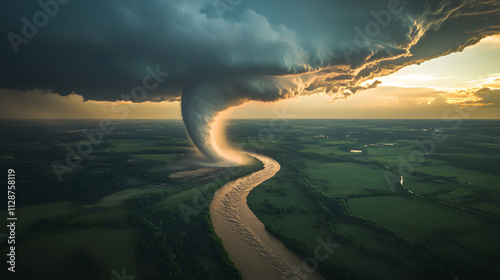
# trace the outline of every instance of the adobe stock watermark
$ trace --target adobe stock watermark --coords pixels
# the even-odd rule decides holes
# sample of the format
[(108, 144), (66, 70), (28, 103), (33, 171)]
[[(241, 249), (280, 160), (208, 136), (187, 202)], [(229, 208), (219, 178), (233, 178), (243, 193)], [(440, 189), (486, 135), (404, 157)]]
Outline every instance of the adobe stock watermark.
[(13, 49), (15, 54), (19, 54), (19, 46), (22, 44), (28, 44), (30, 39), (33, 39), (38, 33), (40, 28), (42, 28), (46, 26), (51, 18), (55, 17), (59, 12), (62, 5), (67, 5), (71, 0), (41, 0), (37, 2), (41, 9), (33, 14), (31, 20), (26, 17), (21, 17), (22, 24), (20, 35), (14, 32), (10, 32), (6, 35)]
[(115, 270), (116, 269), (111, 270), (111, 273), (114, 277), (109, 280), (133, 280), (137, 277), (130, 275), (129, 276), (126, 272), (126, 268), (124, 266), (121, 270), (121, 274), (117, 273), (119, 272)]
[(342, 245), (338, 243), (333, 243), (331, 240), (331, 235), (327, 235), (326, 241), (319, 237), (315, 240), (319, 243), (314, 250), (314, 256), (305, 258), (302, 262), (300, 266), (292, 266), (291, 270), (284, 273), (281, 278), (283, 280), (295, 280), (310, 279), (310, 275), (315, 272), (316, 272), (320, 262), (324, 262), (333, 254), (335, 249), (339, 248)]
[[(395, 187), (398, 183), (402, 184), (404, 177), (411, 176), (416, 169), (414, 165), (423, 163), (427, 157), (431, 156), (435, 151), (438, 145), (443, 144), (448, 139), (449, 135), (446, 134), (446, 130), (433, 130), (430, 137), (421, 141), (415, 139), (415, 143), (419, 150), (413, 150), (406, 158), (402, 156), (398, 156), (399, 164), (397, 170), (397, 174), (388, 170), (383, 174), (392, 193), (395, 191)], [(449, 128), (455, 130), (461, 127), (464, 119), (470, 118), (473, 111), (477, 110), (477, 107), (471, 106), (463, 108), (458, 105), (453, 105), (451, 109), (446, 110), (443, 115), (443, 120), (448, 123), (455, 123)], [(488, 93), (485, 98), (489, 96)]]
[(223, 19), (224, 17), (224, 13), (234, 11), (235, 8), (243, 3), (243, 0), (213, 0), (212, 2), (212, 6), (213, 6), (218, 16)]
[[(93, 149), (101, 144), (104, 139), (104, 135), (108, 135), (114, 131), (115, 127), (112, 120), (108, 119), (100, 119), (99, 128), (95, 129), (82, 131), (83, 136), (87, 139), (79, 141), (76, 146), (76, 150), (69, 145), (66, 146), (67, 152), (64, 163), (60, 161), (53, 161), (51, 165), (54, 172), (58, 178), (59, 182), (63, 182), (63, 175), (66, 173), (72, 173), (74, 169), (82, 163), (83, 157), (92, 153)], [(147, 73), (142, 80), (142, 85), (135, 86), (130, 92), (130, 94), (122, 94), (121, 97), (124, 101), (135, 101), (130, 103), (115, 103), (110, 105), (110, 109), (115, 113), (122, 113), (119, 119), (122, 120), (127, 118), (130, 114), (131, 108), (134, 108), (138, 105), (133, 102), (141, 102), (146, 100), (149, 91), (156, 89), (164, 79), (169, 76), (169, 72), (161, 72), (159, 63), (154, 70), (151, 66), (144, 67)]]
[[(212, 175), (213, 181), (205, 185), (201, 192), (197, 187), (192, 190), (194, 194), (191, 205), (187, 205), (183, 203), (179, 205), (179, 209), (187, 225), (190, 223), (189, 217), (193, 215), (198, 215), (201, 211), (209, 206), (212, 195), (217, 190), (217, 186), (226, 182), (234, 175), (239, 174), (242, 170), (241, 166), (230, 164), (224, 169)], [(236, 148), (237, 151), (245, 151), (245, 153), (254, 154), (259, 150), (263, 150), (266, 144), (271, 143), (275, 138), (277, 133), (283, 131), (291, 118), (295, 118), (296, 115), (288, 114), (285, 106), (282, 111), (274, 110), (274, 118), (269, 121), (269, 126), (260, 129), (256, 136), (250, 138), (246, 141), (239, 144)]]
[(382, 28), (386, 28), (391, 22), (394, 15), (400, 14), (403, 10), (403, 5), (400, 0), (389, 0), (386, 9), (383, 9), (377, 12), (373, 10), (369, 11), (374, 20), (367, 22), (362, 30), (359, 26), (354, 27), (355, 35), (353, 39), (344, 38), (341, 43), (340, 47), (348, 64), (352, 62), (351, 56), (355, 53), (357, 54), (370, 45), (370, 40), (379, 36), (382, 31)]

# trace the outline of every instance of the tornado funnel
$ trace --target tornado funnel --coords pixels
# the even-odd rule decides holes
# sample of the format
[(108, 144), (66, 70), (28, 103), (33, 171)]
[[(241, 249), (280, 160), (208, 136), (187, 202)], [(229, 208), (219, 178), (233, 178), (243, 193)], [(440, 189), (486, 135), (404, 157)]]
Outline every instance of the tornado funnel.
[(218, 87), (211, 85), (203, 85), (184, 88), (182, 93), (181, 102), (182, 117), (188, 134), (193, 143), (206, 158), (213, 162), (220, 162), (229, 160), (224, 155), (223, 151), (217, 145), (214, 133), (214, 129), (217, 118), (221, 112), (238, 103), (236, 102), (226, 94), (218, 89)]

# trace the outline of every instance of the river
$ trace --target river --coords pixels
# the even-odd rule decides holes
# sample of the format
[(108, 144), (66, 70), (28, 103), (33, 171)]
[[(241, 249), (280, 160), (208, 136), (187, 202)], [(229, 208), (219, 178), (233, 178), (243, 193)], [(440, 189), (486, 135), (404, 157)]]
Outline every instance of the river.
[(223, 244), (231, 259), (242, 274), (244, 280), (291, 279), (325, 279), (316, 272), (301, 275), (300, 277), (293, 277), (293, 271), (299, 269), (304, 273), (303, 266), (303, 260), (284, 246), (282, 242), (265, 230), (263, 223), (257, 218), (247, 205), (247, 196), (252, 189), (275, 175), (280, 169), (279, 163), (268, 157), (256, 154), (249, 154), (264, 163), (264, 169), (230, 182), (225, 185), (216, 192), (210, 206), (211, 219), (216, 233), (222, 240)]

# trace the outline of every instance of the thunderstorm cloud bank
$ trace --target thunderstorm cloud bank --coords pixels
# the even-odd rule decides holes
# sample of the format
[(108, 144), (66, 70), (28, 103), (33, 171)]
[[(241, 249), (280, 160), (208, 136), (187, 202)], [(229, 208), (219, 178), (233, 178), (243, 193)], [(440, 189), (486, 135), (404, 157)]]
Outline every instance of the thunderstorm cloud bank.
[[(183, 118), (188, 132), (195, 145), (209, 158), (216, 159), (217, 155), (210, 146), (210, 125), (220, 112), (248, 101), (275, 101), (302, 95), (322, 93), (342, 98), (368, 88), (377, 87), (378, 81), (368, 84), (364, 82), (395, 72), (403, 67), (462, 50), (487, 36), (500, 33), (500, 2), (496, 0), (472, 1), (433, 0), (423, 1), (371, 0), (349, 1), (317, 0), (308, 1), (290, 0), (265, 1), (261, 0), (164, 0), (142, 1), (113, 0), (107, 1), (58, 1), (43, 0), (38, 3), (30, 1), (9, 1), (2, 3), (2, 33), (5, 37), (0, 46), (4, 59), (1, 65), (0, 88), (21, 90), (40, 89), (66, 95), (75, 92), (88, 100), (120, 100), (143, 80), (146, 65), (163, 73), (162, 82), (148, 92), (147, 101), (181, 100)], [(38, 27), (35, 22), (44, 19), (34, 17), (39, 10), (48, 13), (47, 23)]]

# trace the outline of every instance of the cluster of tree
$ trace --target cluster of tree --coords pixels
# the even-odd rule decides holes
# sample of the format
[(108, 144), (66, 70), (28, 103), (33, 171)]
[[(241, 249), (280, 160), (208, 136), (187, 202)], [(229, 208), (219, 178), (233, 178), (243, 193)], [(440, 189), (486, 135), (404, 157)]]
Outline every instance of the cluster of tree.
[(163, 149), (145, 149), (138, 151), (133, 152), (129, 152), (129, 154), (176, 154), (185, 153), (186, 151), (184, 148), (180, 149), (165, 149), (161, 148)]
[(270, 193), (279, 193), (284, 196), (285, 196), (288, 191), (288, 187), (286, 186), (279, 186), (265, 185), (263, 186), (262, 186), (265, 192)]
[(440, 183), (451, 184), (460, 184), (460, 182), (456, 180), (456, 176), (450, 177), (449, 176), (435, 175), (427, 173), (415, 171), (411, 174), (416, 177), (417, 177), (422, 180), (427, 181), (431, 181)]
[(391, 193), (385, 190), (369, 188), (365, 188), (364, 191), (368, 194), (350, 194), (346, 196), (348, 199), (362, 197), (367, 197), (382, 196), (401, 195), (398, 193)]
[(106, 196), (126, 189), (131, 187), (126, 180), (127, 176), (131, 176), (143, 182), (152, 184), (157, 183), (170, 183), (173, 181), (167, 175), (151, 171), (144, 168), (127, 165), (123, 165), (106, 169), (102, 172), (98, 172), (93, 169), (85, 169), (79, 170), (67, 177), (61, 184), (65, 186), (66, 198), (72, 200), (82, 203), (93, 203)]
[(63, 182), (67, 189), (67, 195), (69, 199), (82, 203), (93, 203), (106, 196), (125, 189), (127, 188), (127, 182), (124, 176), (117, 174), (112, 171), (108, 171), (100, 174), (96, 174), (83, 172), (77, 175), (68, 177)]
[[(317, 271), (323, 276), (327, 279), (339, 279), (354, 280), (363, 279), (360, 275), (350, 269), (337, 266), (330, 262), (318, 261), (317, 264), (318, 264)], [(299, 255), (303, 259), (314, 256), (314, 250), (312, 249), (304, 243), (295, 238), (291, 238), (285, 235), (280, 231), (275, 228), (271, 225), (265, 225), (266, 230), (268, 231), (279, 239), (284, 243), (286, 247), (290, 249)]]
[(179, 192), (177, 191), (166, 191), (168, 192), (152, 193), (143, 195), (137, 198), (135, 198), (129, 199), (125, 201), (125, 205), (133, 207), (148, 207), (156, 203), (173, 194)]
[(119, 168), (113, 168), (113, 172), (118, 175), (127, 176), (131, 176), (140, 179), (141, 181), (154, 184), (155, 183), (169, 183), (174, 181), (169, 177), (169, 173), (165, 172), (156, 172), (152, 171), (148, 168), (131, 165), (127, 165)]
[[(158, 265), (162, 278), (163, 279), (241, 279), (241, 275), (229, 258), (223, 247), (222, 242), (215, 233), (210, 221), (209, 212), (206, 210), (190, 217), (191, 221), (188, 225), (178, 210), (174, 209), (165, 209), (144, 207), (144, 201), (152, 200), (151, 196), (138, 198), (134, 201), (129, 201), (129, 206), (133, 207), (128, 221), (141, 232), (136, 245), (136, 251), (137, 259)], [(217, 267), (209, 267), (202, 262), (204, 258), (215, 262)]]
[(378, 251), (372, 249), (363, 242), (360, 242), (355, 245), (356, 250), (361, 254), (371, 258), (382, 259), (383, 259), (388, 262), (397, 267), (401, 267), (402, 266), (402, 262), (400, 258), (395, 254)]
[(276, 215), (280, 215), (285, 214), (292, 213), (297, 209), (297, 205), (293, 205), (286, 207), (280, 206), (278, 205), (273, 201), (268, 198), (264, 202), (264, 210), (267, 214)]
[[(500, 175), (500, 171), (497, 166), (498, 166), (498, 158), (494, 157), (481, 156), (473, 157), (467, 157), (454, 155), (450, 155), (442, 152), (440, 153), (433, 154), (433, 158), (446, 161), (452, 166), (491, 174), (496, 175)], [(487, 150), (486, 147), (483, 151), (481, 148), (481, 145), (478, 145), (473, 148), (477, 153), (482, 154), (492, 154), (488, 152), (491, 149), (489, 145)], [(457, 145), (464, 145), (461, 143)]]
[[(452, 189), (442, 189), (432, 192), (426, 193), (422, 196), (429, 198), (439, 195), (447, 193), (449, 193), (454, 190)], [(462, 196), (461, 198), (463, 199), (467, 199), (467, 197)]]
[(300, 210), (301, 213), (304, 214), (308, 214), (311, 212), (309, 210), (304, 207), (303, 206)]

